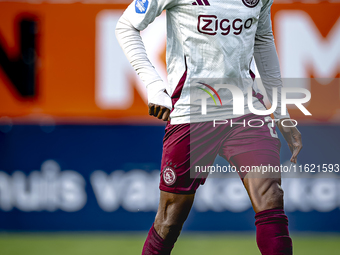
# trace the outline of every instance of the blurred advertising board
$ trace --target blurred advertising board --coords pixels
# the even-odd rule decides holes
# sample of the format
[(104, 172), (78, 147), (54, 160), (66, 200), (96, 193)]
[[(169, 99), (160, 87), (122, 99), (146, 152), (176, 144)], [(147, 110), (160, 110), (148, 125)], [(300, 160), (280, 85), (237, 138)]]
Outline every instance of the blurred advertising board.
[[(59, 123), (75, 123), (130, 122), (129, 117), (134, 117), (134, 122), (152, 122), (146, 112), (146, 93), (143, 85), (126, 59), (116, 40), (114, 28), (121, 14), (127, 6), (127, 2), (93, 0), (89, 1), (63, 1), (22, 0), (18, 1), (0, 1), (0, 47), (2, 52), (0, 74), (0, 116), (7, 116), (17, 123), (35, 122), (45, 115), (51, 116)], [(340, 65), (340, 3), (335, 1), (331, 2), (294, 2), (276, 1), (272, 8), (272, 21), (283, 77), (288, 78), (330, 78), (319, 82), (305, 82), (302, 86), (311, 91), (312, 98), (306, 107), (312, 113), (312, 117), (306, 117), (297, 109), (291, 109), (291, 117), (309, 122), (325, 122), (339, 123), (340, 95), (339, 84), (331, 79), (339, 77)], [(164, 80), (166, 80), (165, 47), (165, 15), (163, 14), (142, 33), (149, 57)]]
[[(159, 192), (158, 185), (160, 176), (159, 171), (162, 149), (162, 138), (165, 128), (158, 126), (87, 125), (60, 125), (54, 126), (16, 125), (7, 129), (7, 133), (0, 132), (0, 230), (41, 230), (45, 231), (66, 230), (147, 230), (153, 221), (158, 206)], [(300, 129), (304, 136), (305, 146), (299, 157), (298, 165), (310, 164), (304, 177), (313, 176), (317, 178), (299, 178), (299, 174), (289, 178), (283, 178), (283, 187), (285, 191), (285, 205), (290, 221), (290, 229), (294, 231), (340, 231), (340, 201), (339, 197), (340, 187), (339, 172), (336, 167), (340, 145), (333, 137), (338, 136), (338, 128), (334, 126), (302, 126)], [(254, 213), (249, 199), (241, 181), (236, 174), (228, 178), (215, 178), (211, 174), (206, 183), (198, 189), (193, 209), (185, 226), (185, 230), (235, 231), (250, 230), (254, 229)], [(311, 164), (321, 165), (334, 166), (332, 173), (326, 176), (311, 169)], [(281, 154), (282, 165), (287, 164), (290, 157), (288, 146), (284, 143)], [(319, 139), (314, 139), (316, 131), (330, 134)], [(217, 158), (216, 163), (221, 165), (225, 163), (222, 158)]]

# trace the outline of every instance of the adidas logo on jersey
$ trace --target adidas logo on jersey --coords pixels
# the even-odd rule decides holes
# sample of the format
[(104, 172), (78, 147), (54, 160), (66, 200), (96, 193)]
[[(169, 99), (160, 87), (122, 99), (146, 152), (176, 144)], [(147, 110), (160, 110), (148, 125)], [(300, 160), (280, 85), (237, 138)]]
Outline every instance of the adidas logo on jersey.
[(206, 6), (210, 6), (210, 2), (209, 4), (208, 0), (197, 0), (193, 2), (192, 5)]

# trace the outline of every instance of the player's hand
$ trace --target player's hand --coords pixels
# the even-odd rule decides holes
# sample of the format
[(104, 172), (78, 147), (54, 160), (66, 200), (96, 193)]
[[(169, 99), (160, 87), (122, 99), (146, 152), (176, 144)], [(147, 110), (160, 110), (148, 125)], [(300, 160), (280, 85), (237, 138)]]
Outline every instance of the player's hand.
[(171, 98), (165, 89), (162, 81), (157, 81), (147, 86), (148, 101), (149, 115), (157, 117), (158, 119), (162, 119), (163, 121), (167, 121), (169, 120), (170, 112), (171, 108), (172, 110), (172, 102)]
[[(287, 142), (290, 149), (292, 153), (292, 156), (290, 160), (293, 163), (297, 163), (297, 157), (303, 146), (302, 143), (301, 134), (297, 128), (295, 127), (286, 127), (282, 125), (282, 121), (285, 119), (280, 119), (277, 124), (280, 131)], [(285, 125), (293, 126), (293, 123), (289, 120), (290, 121), (286, 120)]]
[(170, 109), (167, 108), (163, 106), (155, 104), (149, 103), (148, 106), (149, 110), (149, 114), (150, 116), (154, 116), (158, 118), (158, 119), (162, 119), (163, 121), (167, 121), (171, 119), (169, 118), (170, 114)]

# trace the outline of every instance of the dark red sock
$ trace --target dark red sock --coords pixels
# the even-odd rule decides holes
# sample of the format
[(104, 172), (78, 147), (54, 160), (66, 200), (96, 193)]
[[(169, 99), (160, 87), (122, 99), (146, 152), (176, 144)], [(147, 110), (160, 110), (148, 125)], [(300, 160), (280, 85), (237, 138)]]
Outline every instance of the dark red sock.
[(173, 247), (174, 247), (174, 243), (170, 243), (165, 241), (162, 237), (160, 237), (154, 228), (154, 224), (150, 229), (142, 251), (142, 255), (168, 255), (170, 254)]
[(288, 225), (288, 219), (283, 210), (284, 209), (271, 209), (260, 212), (255, 215), (256, 235), (257, 244), (260, 250), (262, 255), (292, 255), (292, 241), (289, 236)]

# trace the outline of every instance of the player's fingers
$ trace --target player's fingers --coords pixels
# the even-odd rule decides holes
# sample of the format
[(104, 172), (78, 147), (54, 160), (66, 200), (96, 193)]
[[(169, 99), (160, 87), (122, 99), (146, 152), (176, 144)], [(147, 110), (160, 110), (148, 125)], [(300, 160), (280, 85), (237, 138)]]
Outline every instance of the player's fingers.
[(296, 153), (296, 149), (295, 148), (292, 152), (292, 155), (290, 160), (292, 163), (296, 163), (297, 161), (297, 154), (299, 153)]
[(153, 116), (157, 117), (158, 114), (160, 110), (160, 106), (159, 105), (155, 105), (154, 109)]
[(294, 148), (292, 153), (291, 162), (296, 163), (297, 163), (297, 157), (301, 150), (303, 146), (302, 147), (302, 143), (298, 142), (294, 142), (296, 143), (293, 143)]
[(292, 135), (292, 139), (293, 141), (292, 146), (293, 148), (291, 161), (295, 163), (297, 162), (297, 157), (301, 150), (303, 146), (302, 143), (301, 133), (296, 129), (295, 128)]
[(301, 145), (303, 144), (296, 144), (293, 152), (292, 158), (294, 161), (295, 164), (297, 161), (298, 154), (299, 154), (303, 146)]
[(162, 120), (164, 121), (168, 121), (169, 119), (170, 113), (170, 109), (166, 108), (165, 112), (163, 114)]
[(294, 150), (294, 147), (292, 143), (290, 143), (292, 142), (288, 143), (289, 148), (291, 152), (292, 154)]
[(295, 165), (297, 161), (297, 158), (292, 156), (290, 160), (290, 162), (294, 163)]
[(156, 105), (149, 103), (148, 106), (148, 112), (150, 116), (152, 116), (154, 111), (154, 106)]
[(162, 117), (164, 113), (167, 108), (162, 106), (161, 106), (159, 111), (157, 115), (158, 120), (159, 119), (162, 119)]
[(291, 160), (290, 158), (290, 162), (295, 163), (296, 165), (297, 161), (297, 155), (292, 155)]

